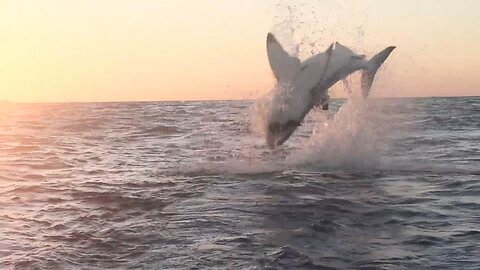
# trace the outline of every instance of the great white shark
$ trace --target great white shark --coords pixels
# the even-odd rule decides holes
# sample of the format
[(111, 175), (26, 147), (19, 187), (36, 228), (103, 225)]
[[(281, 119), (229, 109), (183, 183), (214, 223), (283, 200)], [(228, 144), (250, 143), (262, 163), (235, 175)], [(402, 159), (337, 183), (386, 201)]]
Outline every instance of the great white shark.
[(337, 82), (344, 79), (355, 71), (362, 70), (361, 79), (361, 88), (363, 97), (367, 97), (375, 77), (376, 72), (395, 48), (394, 46), (388, 47), (368, 60), (364, 55), (359, 55), (337, 42), (331, 44), (325, 52), (314, 55), (302, 62), (297, 58), (288, 54), (272, 33), (267, 34), (267, 51), (270, 67), (277, 81), (276, 89), (287, 89), (287, 91), (274, 91), (272, 99), (272, 108), (267, 122), (266, 137), (267, 144), (271, 149), (283, 144), (301, 124), (304, 118), (313, 107), (319, 107), (324, 110), (328, 110), (329, 99), (328, 90)]

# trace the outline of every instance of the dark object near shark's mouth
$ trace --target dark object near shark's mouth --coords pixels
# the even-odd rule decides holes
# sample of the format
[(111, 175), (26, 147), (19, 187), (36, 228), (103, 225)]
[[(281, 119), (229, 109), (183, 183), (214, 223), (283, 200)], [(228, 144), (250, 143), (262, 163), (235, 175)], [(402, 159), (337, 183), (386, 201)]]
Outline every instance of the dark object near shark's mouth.
[(283, 144), (293, 133), (296, 129), (297, 127), (301, 125), (301, 122), (293, 120), (290, 120), (283, 124), (278, 123), (280, 122), (272, 122), (268, 125), (267, 144), (272, 149)]

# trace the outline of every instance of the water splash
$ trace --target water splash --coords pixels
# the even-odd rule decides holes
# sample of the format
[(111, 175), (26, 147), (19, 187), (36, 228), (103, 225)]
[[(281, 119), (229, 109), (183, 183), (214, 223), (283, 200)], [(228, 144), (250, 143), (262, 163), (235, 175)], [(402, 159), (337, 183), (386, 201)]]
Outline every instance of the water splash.
[[(211, 172), (229, 172), (233, 173), (269, 171), (311, 165), (326, 167), (376, 167), (380, 162), (382, 154), (386, 147), (384, 127), (387, 121), (374, 116), (383, 112), (372, 112), (372, 104), (357, 96), (360, 92), (359, 83), (360, 78), (357, 74), (344, 81), (343, 87), (348, 98), (344, 106), (336, 114), (311, 111), (309, 118), (311, 122), (297, 130), (289, 142), (280, 149), (273, 151), (265, 150), (265, 140), (269, 120), (273, 116), (283, 114), (285, 104), (305, 104), (305, 99), (297, 102), (284, 102), (292, 96), (293, 88), (287, 85), (275, 85), (271, 91), (254, 103), (250, 110), (250, 136), (256, 137), (256, 141), (249, 138), (243, 146), (236, 144), (241, 150), (219, 165), (201, 165), (200, 171), (204, 169)], [(358, 17), (355, 23), (351, 23), (343, 18), (351, 18), (361, 14), (367, 7), (363, 4), (356, 4), (346, 1), (317, 4), (306, 1), (295, 2), (279, 1), (276, 6), (276, 13), (271, 31), (290, 55), (305, 59), (324, 50), (331, 42), (338, 41), (365, 49), (363, 42), (365, 33), (364, 26), (365, 20)], [(334, 97), (341, 86), (341, 82), (330, 89), (329, 94)], [(334, 16), (329, 10), (335, 9), (338, 14)], [(290, 111), (303, 111), (289, 107)], [(226, 164), (231, 161), (236, 165)]]
[[(297, 90), (287, 83), (276, 83), (272, 90), (264, 96), (256, 101), (252, 107), (250, 114), (251, 116), (251, 130), (257, 135), (265, 137), (267, 133), (268, 122), (272, 119), (273, 116), (278, 116), (284, 113), (295, 114), (300, 114), (304, 108), (303, 104), (307, 102), (309, 95), (299, 95), (297, 92), (294, 96), (292, 92)], [(291, 99), (295, 97), (295, 101)]]
[[(344, 90), (348, 98), (346, 103), (330, 120), (324, 112), (310, 112), (310, 117), (313, 121), (309, 125), (314, 127), (299, 142), (297, 137), (302, 137), (297, 130), (290, 143), (298, 145), (283, 159), (284, 167), (292, 167), (314, 164), (329, 167), (373, 167), (379, 164), (383, 152), (387, 147), (388, 130), (384, 128), (389, 121), (381, 118), (382, 112), (373, 109), (371, 104), (359, 96), (360, 91), (359, 86), (360, 77), (356, 74), (350, 78), (344, 81)], [(364, 28), (365, 20), (360, 17), (352, 24), (343, 19), (358, 16), (369, 7), (362, 4), (354, 4), (349, 1), (340, 1), (328, 3), (314, 4), (307, 1), (301, 1), (293, 3), (286, 1), (279, 1), (276, 6), (277, 10), (272, 30), (285, 48), (291, 55), (304, 59), (323, 50), (331, 43), (335, 41), (346, 41), (349, 45), (365, 47), (363, 43), (365, 32)], [(276, 85), (267, 95), (255, 102), (251, 112), (251, 129), (255, 135), (265, 137), (268, 119), (282, 111), (282, 104), (292, 103), (280, 99), (288, 99), (292, 90), (289, 86)], [(341, 84), (336, 84), (329, 92), (334, 96)], [(334, 16), (329, 10), (335, 9), (338, 14)], [(300, 99), (299, 103), (305, 102)]]
[[(272, 31), (289, 53), (301, 59), (305, 59), (311, 56), (323, 51), (332, 43), (337, 41), (341, 43), (361, 49), (365, 49), (365, 34), (371, 6), (367, 3), (359, 1), (344, 0), (330, 1), (311, 1), (305, 0), (295, 1), (279, 0), (276, 4), (275, 15), (273, 21)], [(360, 53), (367, 53), (367, 51), (363, 51)]]
[(332, 118), (328, 119), (324, 113), (320, 112), (314, 112), (315, 123), (309, 123), (314, 125), (312, 135), (297, 149), (290, 154), (285, 161), (289, 164), (298, 165), (314, 165), (324, 167), (349, 167), (353, 168), (360, 167), (374, 167), (379, 165), (382, 151), (386, 146), (384, 129), (380, 119), (372, 116), (371, 106), (368, 101), (359, 96), (352, 95)]

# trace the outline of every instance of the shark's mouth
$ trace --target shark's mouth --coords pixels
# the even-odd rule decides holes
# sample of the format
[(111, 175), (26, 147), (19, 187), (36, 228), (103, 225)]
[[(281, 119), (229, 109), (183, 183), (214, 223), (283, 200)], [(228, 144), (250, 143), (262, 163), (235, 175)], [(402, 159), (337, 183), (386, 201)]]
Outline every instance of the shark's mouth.
[(288, 120), (287, 122), (282, 124), (278, 122), (272, 122), (268, 125), (267, 138), (267, 145), (272, 149), (277, 147), (281, 145), (291, 136), (298, 126), (302, 125), (299, 121), (293, 120)]

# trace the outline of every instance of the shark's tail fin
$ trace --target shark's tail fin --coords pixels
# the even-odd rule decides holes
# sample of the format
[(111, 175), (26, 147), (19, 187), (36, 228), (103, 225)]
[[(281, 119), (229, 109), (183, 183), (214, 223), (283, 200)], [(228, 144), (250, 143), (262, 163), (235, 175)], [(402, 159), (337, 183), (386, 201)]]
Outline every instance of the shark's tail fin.
[(369, 92), (375, 77), (375, 75), (378, 70), (383, 63), (390, 54), (396, 47), (394, 46), (390, 46), (392, 47), (388, 47), (373, 57), (368, 61), (368, 68), (362, 72), (361, 84), (362, 92), (363, 96), (366, 97), (368, 96)]

